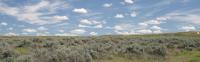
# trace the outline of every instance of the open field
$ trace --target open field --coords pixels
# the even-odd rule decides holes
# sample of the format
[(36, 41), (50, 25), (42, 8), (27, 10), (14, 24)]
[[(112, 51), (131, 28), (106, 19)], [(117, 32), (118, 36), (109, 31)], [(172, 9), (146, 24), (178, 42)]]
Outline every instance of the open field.
[(60, 37), (49, 36), (30, 37), (32, 36), (26, 37), (14, 37), (16, 36), (6, 37), (4, 36), (0, 37), (0, 62), (200, 62), (200, 35), (195, 32), (183, 32), (179, 33), (174, 33), (160, 34), (138, 35), (116, 35), (94, 36), (88, 36), (82, 37), (78, 36), (74, 37)]

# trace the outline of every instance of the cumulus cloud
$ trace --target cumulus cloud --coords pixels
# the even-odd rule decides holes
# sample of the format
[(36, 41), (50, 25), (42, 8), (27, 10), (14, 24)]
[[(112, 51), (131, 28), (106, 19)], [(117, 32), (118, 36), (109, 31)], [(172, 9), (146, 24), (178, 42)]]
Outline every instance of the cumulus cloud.
[(157, 30), (161, 30), (162, 28), (158, 26), (153, 26), (149, 28), (152, 28), (150, 29)]
[(91, 27), (86, 25), (81, 24), (79, 24), (78, 27), (86, 28)]
[(114, 28), (116, 30), (128, 30), (132, 28), (133, 26), (129, 24), (118, 24), (120, 25), (115, 25)]
[(116, 13), (115, 18), (124, 18), (124, 15), (122, 14), (117, 14)]
[(130, 13), (131, 18), (132, 17), (136, 17), (137, 15), (138, 14), (134, 11)]
[(138, 23), (138, 25), (143, 26), (148, 26), (148, 24), (146, 23)]
[(113, 28), (115, 33), (117, 34), (126, 35), (133, 34), (137, 34), (134, 29), (134, 26), (130, 24), (117, 24), (119, 25), (115, 25)]
[(27, 28), (22, 30), (25, 32), (32, 33), (34, 33), (38, 31), (35, 29)]
[(87, 31), (84, 29), (73, 29), (75, 30), (71, 30), (70, 33), (75, 34), (83, 34)]
[(152, 33), (163, 33), (161, 32), (166, 29), (161, 28), (160, 26), (153, 26), (149, 28), (152, 30)]
[(35, 34), (37, 36), (47, 36), (51, 34), (48, 32), (48, 28), (44, 27), (45, 26), (41, 26), (35, 29), (31, 28), (28, 28), (22, 29), (22, 34), (21, 32), (22, 35)]
[(6, 36), (17, 36), (18, 34), (11, 32), (4, 34)]
[(53, 16), (52, 19), (55, 20), (59, 21), (68, 20), (69, 19), (68, 16)]
[(5, 26), (9, 25), (5, 22), (1, 22), (0, 25)]
[(79, 36), (77, 34), (65, 33), (58, 33), (60, 34), (55, 34), (55, 36)]
[[(166, 22), (163, 21), (169, 19), (166, 17), (158, 17), (158, 18), (151, 20), (146, 21), (138, 23), (138, 25), (144, 28), (149, 27), (151, 25), (159, 25)], [(157, 28), (155, 26), (151, 28)]]
[(170, 19), (167, 17), (157, 17), (157, 18), (145, 21), (141, 22), (140, 21), (137, 25), (139, 26), (135, 28), (137, 28), (136, 32), (141, 34), (145, 34), (156, 33), (162, 33), (163, 30), (167, 30), (165, 29), (160, 27), (161, 24), (165, 23), (167, 23), (163, 21)]
[(44, 31), (48, 30), (48, 28), (41, 26), (36, 29), (40, 31)]
[(104, 6), (102, 7), (104, 7), (108, 8), (112, 6), (112, 3), (106, 3), (102, 5)]
[(89, 19), (83, 19), (79, 22), (82, 24), (86, 24), (89, 25), (93, 24), (93, 22), (88, 20)]
[(8, 30), (13, 30), (13, 27), (9, 27)]
[(132, 30), (130, 31), (115, 31), (116, 34), (125, 35), (137, 34), (139, 34)]
[(152, 30), (148, 29), (144, 29), (140, 30), (137, 30), (138, 33), (143, 34), (151, 34), (152, 32)]
[(88, 13), (88, 10), (84, 8), (76, 8), (72, 11), (74, 12), (83, 14)]
[(97, 35), (99, 33), (93, 32), (88, 33), (91, 35)]
[(132, 34), (147, 34), (158, 33), (162, 33), (162, 30), (165, 30), (159, 26), (155, 25), (151, 26), (149, 26), (145, 24), (142, 23), (138, 25), (128, 24), (119, 24), (114, 26), (113, 28), (115, 33), (119, 34), (123, 34), (127, 35)]
[(152, 32), (157, 34), (161, 33), (164, 33), (160, 30), (156, 30)]
[(135, 2), (132, 0), (124, 0), (124, 2), (129, 4), (133, 4)]
[(58, 30), (59, 32), (64, 33), (66, 31), (64, 30), (60, 29), (62, 30)]
[(179, 29), (186, 31), (191, 31), (196, 30), (196, 27), (192, 26), (183, 26)]
[(78, 25), (79, 27), (90, 28), (103, 28), (103, 24), (107, 23), (103, 21), (90, 20), (86, 19), (82, 19), (81, 21), (80, 19), (80, 24)]
[(94, 26), (94, 28), (103, 28), (103, 25), (101, 24)]
[(157, 17), (157, 18), (152, 20), (146, 21), (144, 23), (152, 25), (159, 25), (163, 23), (167, 23), (163, 21), (170, 19), (168, 18), (170, 17)]
[[(28, 5), (20, 7), (11, 7), (5, 4), (0, 5), (0, 13), (2, 13), (16, 17), (19, 21), (22, 21), (32, 24), (42, 25), (47, 24), (52, 24), (60, 22), (63, 22), (59, 20), (64, 20), (59, 18), (60, 17), (50, 16), (50, 14), (55, 14), (57, 11), (58, 10), (65, 8), (68, 8), (65, 6), (67, 6), (65, 2), (56, 1), (54, 2), (50, 2), (47, 0), (41, 0), (39, 3)], [(45, 12), (41, 12), (41, 10), (45, 10)], [(51, 19), (53, 18), (58, 18), (56, 19)]]
[(149, 20), (151, 21), (146, 21), (145, 23), (154, 25), (158, 25), (162, 23), (165, 23), (159, 20)]

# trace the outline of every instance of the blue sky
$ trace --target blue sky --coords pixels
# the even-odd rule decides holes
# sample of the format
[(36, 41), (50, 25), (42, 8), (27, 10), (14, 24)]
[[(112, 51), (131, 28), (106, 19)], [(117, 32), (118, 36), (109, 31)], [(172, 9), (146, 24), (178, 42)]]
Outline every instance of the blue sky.
[(200, 0), (0, 0), (0, 35), (10, 35), (33, 36), (65, 36), (88, 35), (99, 35), (120, 34), (124, 35), (135, 34), (141, 34), (164, 33), (169, 32), (192, 31), (200, 31), (200, 3), (199, 5)]

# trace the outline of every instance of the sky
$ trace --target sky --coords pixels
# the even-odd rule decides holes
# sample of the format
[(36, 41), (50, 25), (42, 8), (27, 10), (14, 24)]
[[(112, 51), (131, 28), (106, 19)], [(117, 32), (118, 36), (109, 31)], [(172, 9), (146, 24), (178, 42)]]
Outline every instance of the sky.
[(196, 31), (200, 31), (200, 3), (199, 5), (200, 0), (0, 0), (0, 35), (3, 36), (80, 36), (111, 35), (121, 35), (144, 34), (150, 34), (165, 33), (173, 32)]

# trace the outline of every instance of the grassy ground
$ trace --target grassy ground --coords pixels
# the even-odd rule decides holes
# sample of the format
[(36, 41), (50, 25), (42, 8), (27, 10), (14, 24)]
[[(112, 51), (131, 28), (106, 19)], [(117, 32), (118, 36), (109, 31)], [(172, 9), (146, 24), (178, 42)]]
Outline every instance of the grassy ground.
[(31, 37), (33, 36), (27, 37), (6, 37), (4, 36), (0, 37), (0, 62), (200, 62), (200, 35), (195, 32), (182, 32), (178, 33), (173, 33), (159, 34), (137, 35), (111, 35), (99, 36), (95, 36), (79, 37), (81, 36), (73, 37), (65, 37), (47, 36)]
[(124, 57), (116, 56), (111, 59), (101, 60), (96, 60), (93, 62), (200, 62), (200, 58), (199, 60), (200, 56), (200, 52), (198, 51), (188, 51), (176, 52), (172, 51), (174, 52), (169, 55), (165, 57), (167, 58), (163, 59), (151, 59), (147, 58), (149, 59), (145, 58), (132, 58), (132, 59)]

